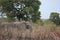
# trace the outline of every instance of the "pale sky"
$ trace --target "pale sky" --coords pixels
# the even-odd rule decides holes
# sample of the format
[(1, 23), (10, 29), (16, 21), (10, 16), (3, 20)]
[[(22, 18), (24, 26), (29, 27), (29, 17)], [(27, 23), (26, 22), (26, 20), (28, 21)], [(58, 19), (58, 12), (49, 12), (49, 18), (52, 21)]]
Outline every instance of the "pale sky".
[(51, 12), (56, 12), (60, 13), (60, 0), (40, 0), (41, 2), (40, 10), (41, 12), (41, 18), (44, 19), (48, 19), (50, 15)]

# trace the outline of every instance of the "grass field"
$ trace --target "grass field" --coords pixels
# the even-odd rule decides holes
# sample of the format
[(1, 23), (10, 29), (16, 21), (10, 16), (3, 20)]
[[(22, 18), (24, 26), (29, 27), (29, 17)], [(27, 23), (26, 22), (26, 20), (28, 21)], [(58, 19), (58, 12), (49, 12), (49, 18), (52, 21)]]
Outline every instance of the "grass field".
[(13, 23), (15, 22), (10, 23), (12, 22), (3, 22), (1, 23), (0, 24), (0, 40), (60, 40), (60, 31), (56, 25), (54, 24), (45, 24), (42, 26), (38, 25), (40, 24), (30, 23), (32, 27), (31, 31), (29, 27), (29, 29), (24, 28), (27, 27), (23, 24), (22, 24), (19, 22)]

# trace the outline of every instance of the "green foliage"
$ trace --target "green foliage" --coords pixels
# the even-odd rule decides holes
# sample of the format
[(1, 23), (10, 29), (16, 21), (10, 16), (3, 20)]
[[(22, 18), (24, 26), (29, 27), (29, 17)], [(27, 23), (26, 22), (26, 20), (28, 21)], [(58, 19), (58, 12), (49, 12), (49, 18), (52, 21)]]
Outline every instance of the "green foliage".
[(15, 18), (8, 17), (6, 20), (9, 22), (14, 22), (15, 20)]
[(39, 19), (40, 19), (40, 16), (39, 7), (41, 4), (42, 3), (38, 0), (0, 0), (0, 4), (1, 12), (6, 14), (8, 16), (6, 17), (13, 18), (17, 17), (18, 21), (19, 20), (21, 19), (26, 21), (31, 20), (34, 22)]
[(36, 23), (39, 25), (43, 26), (44, 24), (45, 23), (41, 20), (37, 20)]
[(40, 20), (40, 14), (41, 16), (40, 12), (38, 12), (32, 15), (32, 21), (35, 22), (38, 20)]
[(46, 19), (45, 21), (44, 19), (44, 24), (53, 24), (51, 20), (50, 19)]
[(59, 25), (60, 24), (60, 20), (59, 13), (53, 12), (52, 12), (50, 16), (50, 20), (57, 25)]

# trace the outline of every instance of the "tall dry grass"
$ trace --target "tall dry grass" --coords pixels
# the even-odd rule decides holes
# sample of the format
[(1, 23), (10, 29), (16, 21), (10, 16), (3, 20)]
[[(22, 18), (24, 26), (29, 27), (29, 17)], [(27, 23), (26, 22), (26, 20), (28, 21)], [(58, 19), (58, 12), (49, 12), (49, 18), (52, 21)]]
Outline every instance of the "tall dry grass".
[[(20, 25), (23, 25), (19, 23), (18, 22), (15, 26), (15, 23), (10, 23), (12, 24), (8, 23), (0, 23), (0, 40), (60, 40), (60, 38), (58, 34), (57, 36), (57, 32), (53, 31), (55, 32), (50, 31), (46, 29), (45, 29), (41, 26), (36, 27), (35, 31), (34, 28), (31, 32), (30, 29), (24, 29), (24, 27)], [(18, 26), (18, 24), (19, 24), (19, 25)], [(21, 29), (21, 27), (22, 27), (22, 28)]]

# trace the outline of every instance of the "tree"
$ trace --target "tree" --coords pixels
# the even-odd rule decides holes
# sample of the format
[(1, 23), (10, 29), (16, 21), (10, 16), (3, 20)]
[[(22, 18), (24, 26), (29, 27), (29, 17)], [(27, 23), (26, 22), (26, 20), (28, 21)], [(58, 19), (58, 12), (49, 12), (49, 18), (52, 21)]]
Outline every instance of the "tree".
[(40, 20), (40, 14), (41, 16), (40, 12), (37, 13), (32, 16), (32, 21), (35, 22), (36, 22), (37, 19)]
[(13, 18), (17, 17), (18, 20), (23, 19), (21, 20), (26, 20), (24, 21), (31, 19), (29, 20), (35, 21), (39, 19), (40, 19), (40, 15), (39, 8), (41, 4), (42, 3), (38, 0), (0, 0), (0, 6), (1, 12), (6, 14), (8, 16), (6, 17)]
[(59, 25), (60, 24), (60, 20), (59, 13), (55, 12), (52, 12), (50, 16), (50, 20), (57, 25)]

